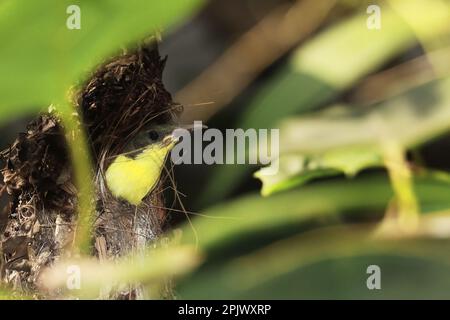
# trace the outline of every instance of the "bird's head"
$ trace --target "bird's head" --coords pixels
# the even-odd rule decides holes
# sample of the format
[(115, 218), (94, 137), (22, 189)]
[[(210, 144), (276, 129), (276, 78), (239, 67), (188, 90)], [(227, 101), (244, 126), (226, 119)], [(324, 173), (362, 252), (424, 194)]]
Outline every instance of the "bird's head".
[(170, 125), (159, 125), (143, 130), (134, 137), (127, 145), (124, 153), (117, 156), (109, 166), (105, 173), (106, 184), (113, 195), (129, 202), (134, 205), (139, 205), (143, 198), (153, 190), (156, 186), (163, 170), (165, 161), (169, 153), (178, 141), (179, 137), (173, 132), (177, 127)]

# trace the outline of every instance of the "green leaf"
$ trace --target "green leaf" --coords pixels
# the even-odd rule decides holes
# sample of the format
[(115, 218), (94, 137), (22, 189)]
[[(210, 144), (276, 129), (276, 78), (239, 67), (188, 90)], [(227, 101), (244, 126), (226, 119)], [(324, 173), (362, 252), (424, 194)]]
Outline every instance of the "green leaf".
[[(263, 185), (260, 193), (265, 196), (278, 192), (290, 189), (307, 183), (312, 180), (325, 177), (335, 176), (342, 173), (349, 177), (353, 177), (361, 170), (370, 167), (382, 166), (382, 159), (379, 154), (369, 149), (359, 148), (353, 148), (350, 150), (333, 150), (322, 155), (318, 155), (307, 156), (291, 154), (281, 155), (271, 166), (262, 168), (253, 175), (262, 181)], [(275, 166), (278, 172), (274, 174)]]
[[(42, 271), (40, 275), (42, 286), (48, 289), (84, 298), (94, 299), (98, 297), (99, 292), (103, 289), (111, 288), (115, 286), (124, 286), (138, 282), (142, 284), (159, 284), (169, 277), (174, 277), (189, 272), (199, 264), (201, 258), (192, 246), (177, 246), (173, 245), (168, 247), (166, 242), (166, 247), (150, 248), (144, 252), (130, 254), (115, 261), (103, 261), (101, 262), (94, 258), (87, 258), (79, 259), (75, 258), (59, 261), (50, 267)], [(67, 291), (67, 273), (68, 267), (74, 265), (78, 267), (82, 276), (81, 279), (80, 290), (72, 291)], [(153, 293), (153, 298), (160, 298)], [(102, 271), (99, 274), (99, 267)]]
[[(172, 25), (191, 12), (194, 7), (199, 4), (201, 0), (169, 0), (165, 1), (131, 0), (127, 1), (115, 0), (98, 0), (94, 1), (84, 0), (45, 0), (37, 1), (15, 0), (5, 0), (0, 5), (0, 38), (2, 45), (0, 71), (0, 121), (21, 113), (38, 110), (56, 101), (64, 101), (69, 87), (83, 80), (90, 71), (105, 58), (117, 53), (121, 47), (133, 45), (138, 41), (153, 34), (156, 30)], [(79, 5), (81, 12), (81, 29), (69, 30), (66, 26), (66, 21), (69, 16), (66, 12), (68, 5)]]
[[(413, 89), (397, 97), (376, 105), (363, 112), (354, 112), (362, 108), (351, 107), (341, 108), (338, 113), (327, 111), (308, 117), (287, 120), (281, 125), (280, 158), (278, 162), (272, 165), (280, 168), (277, 174), (265, 174), (273, 172), (273, 168), (262, 169), (254, 175), (263, 181), (262, 194), (266, 195), (297, 186), (306, 182), (305, 175), (309, 177), (320, 177), (326, 175), (334, 175), (339, 171), (352, 176), (362, 169), (383, 165), (384, 144), (395, 142), (399, 147), (406, 149), (421, 144), (445, 132), (450, 129), (450, 78), (437, 80)], [(305, 166), (292, 165), (307, 158), (313, 165)]]
[(31, 296), (26, 296), (28, 295), (21, 294), (16, 291), (11, 291), (13, 290), (5, 288), (2, 286), (0, 286), (0, 300), (27, 300), (32, 299)]
[[(369, 30), (366, 26), (367, 15), (365, 11), (328, 28), (297, 49), (293, 54), (288, 64), (278, 72), (261, 87), (244, 111), (236, 125), (241, 128), (271, 128), (281, 119), (293, 114), (303, 113), (316, 109), (336, 97), (339, 93), (355, 84), (359, 79), (381, 67), (385, 63), (397, 55), (416, 44), (416, 36), (402, 18), (398, 17), (394, 10), (389, 7), (382, 7), (383, 26), (381, 30)], [(216, 202), (228, 195), (232, 190), (238, 186), (241, 179), (250, 170), (251, 166), (227, 166), (216, 167), (199, 201), (204, 206)], [(429, 19), (435, 19), (434, 24), (438, 27), (425, 34), (427, 38), (440, 37), (441, 32), (439, 28), (448, 29), (447, 20), (439, 14)], [(422, 2), (422, 12), (427, 12), (435, 6), (441, 7), (438, 1)], [(412, 14), (419, 14), (415, 10)]]
[[(326, 228), (280, 241), (264, 248), (223, 263), (211, 265), (195, 274), (180, 284), (178, 289), (181, 299), (208, 299), (212, 297), (219, 299), (309, 299), (313, 298), (324, 299), (429, 298), (449, 298), (450, 282), (447, 276), (450, 269), (450, 261), (446, 253), (450, 239), (402, 237), (394, 239), (387, 237), (373, 237), (376, 229), (364, 227), (340, 227)], [(367, 267), (374, 264), (380, 268), (381, 290), (369, 290), (367, 286), (368, 273)]]
[[(379, 218), (394, 195), (387, 176), (371, 176), (362, 178), (356, 178), (351, 181), (341, 180), (315, 184), (264, 198), (258, 195), (251, 195), (213, 207), (201, 213), (204, 217), (192, 218), (193, 228), (188, 225), (183, 228), (182, 242), (186, 244), (197, 244), (200, 249), (209, 252), (228, 247), (233, 244), (242, 242), (248, 244), (248, 238), (257, 235), (261, 238), (268, 236), (276, 230), (293, 229), (297, 230), (309, 222), (316, 221), (323, 223), (329, 223), (339, 221), (346, 213), (353, 212), (363, 213), (368, 211)], [(448, 195), (450, 188), (449, 180), (439, 179), (433, 176), (425, 175), (415, 178), (415, 187), (422, 212), (441, 210), (450, 208), (450, 201)]]

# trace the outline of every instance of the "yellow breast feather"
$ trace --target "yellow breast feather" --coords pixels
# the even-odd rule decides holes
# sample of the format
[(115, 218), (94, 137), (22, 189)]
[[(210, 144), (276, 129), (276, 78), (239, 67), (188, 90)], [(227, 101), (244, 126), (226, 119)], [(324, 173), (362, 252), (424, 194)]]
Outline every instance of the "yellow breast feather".
[(121, 198), (134, 205), (139, 205), (143, 198), (154, 189), (160, 177), (164, 164), (166, 158), (174, 143), (163, 146), (158, 144), (148, 146), (134, 159), (124, 155), (119, 155), (106, 170), (105, 177), (108, 188), (115, 197)]

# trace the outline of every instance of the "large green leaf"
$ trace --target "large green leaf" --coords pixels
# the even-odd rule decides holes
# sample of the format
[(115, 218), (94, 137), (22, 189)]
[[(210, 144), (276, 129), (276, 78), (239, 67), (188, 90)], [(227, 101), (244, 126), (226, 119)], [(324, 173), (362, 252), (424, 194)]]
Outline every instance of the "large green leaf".
[[(97, 298), (102, 289), (125, 286), (133, 283), (150, 284), (160, 284), (170, 277), (178, 276), (190, 271), (197, 266), (201, 259), (195, 251), (193, 247), (185, 246), (174, 246), (168, 247), (167, 242), (164, 248), (160, 247), (156, 249), (150, 248), (146, 251), (130, 254), (114, 261), (100, 261), (94, 258), (86, 258), (80, 259), (75, 258), (59, 261), (49, 268), (43, 270), (40, 275), (41, 279), (40, 283), (43, 288), (58, 291), (60, 295), (63, 293), (79, 297), (94, 299)], [(68, 267), (77, 266), (80, 272), (80, 289), (73, 291), (67, 290), (67, 283)], [(149, 297), (154, 298), (162, 298), (154, 293)], [(99, 267), (102, 271), (99, 274)]]
[[(382, 30), (369, 30), (366, 26), (367, 15), (363, 12), (330, 27), (297, 49), (293, 54), (288, 64), (277, 73), (262, 86), (244, 111), (236, 126), (242, 128), (271, 128), (281, 119), (295, 113), (303, 113), (317, 108), (326, 103), (366, 75), (375, 70), (400, 53), (417, 43), (415, 34), (404, 21), (389, 7), (382, 7)], [(250, 167), (241, 165), (232, 165), (216, 167), (199, 201), (204, 206), (216, 202), (229, 194), (239, 184), (242, 177), (249, 171)], [(429, 30), (422, 33), (425, 39), (430, 39), (441, 36), (443, 30), (448, 30), (446, 16), (439, 13), (441, 5), (440, 0), (418, 2), (411, 14), (416, 15), (422, 12), (432, 12), (436, 15), (430, 18), (433, 22), (433, 30), (423, 18), (418, 21), (421, 30)], [(416, 10), (418, 5), (422, 7), (422, 11)]]
[[(265, 174), (274, 170), (263, 168), (255, 175), (263, 181), (262, 193), (265, 195), (290, 188), (302, 184), (308, 180), (304, 177), (335, 175), (339, 171), (352, 176), (360, 170), (368, 167), (379, 166), (383, 164), (384, 145), (388, 143), (394, 143), (402, 149), (406, 149), (425, 142), (445, 132), (450, 129), (450, 78), (434, 81), (411, 90), (404, 94), (360, 112), (361, 108), (351, 107), (341, 108), (339, 112), (321, 112), (309, 117), (295, 118), (286, 121), (281, 125), (280, 154), (279, 160), (276, 164), (280, 169), (277, 174)], [(297, 165), (296, 162), (303, 162), (308, 158), (308, 166)]]
[(0, 300), (25, 300), (32, 299), (31, 296), (27, 296), (23, 294), (17, 293), (19, 292), (12, 292), (12, 291), (1, 286), (0, 289)]
[[(141, 39), (154, 33), (157, 29), (164, 28), (177, 22), (194, 8), (202, 0), (169, 0), (165, 1), (147, 0), (98, 0), (94, 1), (84, 0), (43, 0), (37, 1), (15, 0), (7, 0), (0, 3), (0, 39), (2, 46), (0, 53), (0, 121), (7, 117), (48, 105), (53, 102), (62, 100), (66, 97), (68, 88), (78, 82), (102, 60), (115, 53), (122, 47), (129, 46)], [(69, 5), (78, 5), (81, 10), (81, 29), (69, 30), (66, 26), (66, 21), (69, 16), (66, 12)]]
[[(264, 167), (254, 173), (254, 176), (262, 181), (263, 185), (260, 193), (264, 196), (277, 192), (291, 189), (315, 179), (340, 175), (344, 174), (349, 177), (353, 177), (361, 170), (370, 167), (374, 167), (381, 166), (383, 162), (381, 154), (370, 148), (358, 147), (354, 147), (341, 150), (332, 150), (323, 154), (317, 155), (289, 154), (283, 154), (268, 167)], [(278, 171), (274, 171), (276, 166)]]
[[(188, 225), (183, 228), (182, 242), (188, 244), (196, 243), (200, 249), (211, 252), (237, 244), (250, 244), (245, 240), (254, 236), (263, 238), (284, 229), (297, 230), (307, 223), (318, 221), (322, 223), (340, 221), (346, 213), (356, 212), (361, 214), (365, 212), (376, 213), (375, 217), (380, 217), (393, 197), (393, 193), (388, 179), (384, 176), (371, 176), (349, 180), (329, 181), (308, 186), (264, 198), (258, 195), (250, 195), (209, 209), (202, 213), (205, 217), (198, 217), (192, 220), (193, 228)], [(415, 189), (421, 208), (422, 212), (441, 210), (450, 208), (449, 194), (450, 186), (448, 180), (428, 175), (416, 177)]]
[[(449, 298), (450, 280), (447, 275), (450, 269), (450, 261), (447, 254), (449, 242), (448, 235), (445, 239), (416, 237), (396, 238), (374, 237), (374, 228), (349, 226), (324, 229), (280, 241), (264, 248), (221, 264), (211, 265), (180, 284), (178, 288), (181, 297), (187, 299), (272, 299), (287, 299), (312, 298), (327, 299), (428, 298)], [(367, 286), (367, 267), (376, 264), (380, 269), (381, 290), (369, 290)]]

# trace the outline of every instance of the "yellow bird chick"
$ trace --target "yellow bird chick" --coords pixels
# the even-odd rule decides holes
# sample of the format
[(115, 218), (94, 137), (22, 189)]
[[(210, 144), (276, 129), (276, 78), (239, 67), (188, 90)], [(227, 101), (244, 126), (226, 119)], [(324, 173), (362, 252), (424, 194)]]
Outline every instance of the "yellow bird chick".
[(134, 205), (139, 205), (144, 197), (152, 191), (158, 183), (166, 158), (179, 139), (172, 134), (164, 134), (165, 130), (152, 130), (139, 135), (128, 147), (128, 149), (135, 150), (124, 154), (117, 156), (108, 168), (105, 173), (106, 184), (111, 192), (115, 197), (123, 199)]

